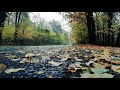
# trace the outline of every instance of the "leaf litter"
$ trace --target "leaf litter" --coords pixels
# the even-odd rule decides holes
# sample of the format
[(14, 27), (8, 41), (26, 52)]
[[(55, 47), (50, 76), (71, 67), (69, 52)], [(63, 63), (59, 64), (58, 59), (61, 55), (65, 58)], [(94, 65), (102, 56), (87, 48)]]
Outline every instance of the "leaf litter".
[[(115, 74), (120, 74), (120, 66), (119, 68), (120, 62), (120, 48), (103, 46), (99, 46), (87, 44), (82, 44), (78, 46), (72, 46), (62, 47), (62, 46), (58, 48), (57, 46), (41, 48), (37, 47), (25, 49), (19, 49), (15, 52), (21, 54), (21, 56), (17, 57), (16, 54), (14, 54), (6, 52), (5, 58), (3, 59), (7, 58), (12, 61), (17, 62), (20, 64), (23, 64), (28, 63), (25, 65), (34, 64), (36, 63), (40, 64), (44, 62), (44, 64), (42, 68), (46, 70), (39, 70), (35, 71), (37, 75), (38, 74), (43, 74), (47, 73), (53, 66), (53, 71), (58, 67), (62, 69), (64, 73), (62, 74), (66, 77), (68, 73), (70, 78), (72, 74), (74, 77), (85, 78), (113, 78)], [(27, 69), (25, 68), (19, 67), (21, 68), (7, 68), (7, 70), (5, 70), (5, 74), (6, 73), (16, 72)], [(51, 76), (49, 73), (47, 76), (49, 78), (54, 78), (54, 75)], [(35, 67), (40, 67), (40, 65), (39, 65)], [(51, 67), (48, 66), (51, 65)], [(110, 73), (113, 72), (115, 73)], [(46, 69), (47, 67), (47, 71)], [(33, 69), (34, 71), (34, 68)]]

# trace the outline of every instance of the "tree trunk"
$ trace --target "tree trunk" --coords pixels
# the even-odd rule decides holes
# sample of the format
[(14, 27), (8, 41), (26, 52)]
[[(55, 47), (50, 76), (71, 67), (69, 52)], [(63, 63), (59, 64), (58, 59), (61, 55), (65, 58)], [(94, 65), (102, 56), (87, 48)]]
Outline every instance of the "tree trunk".
[(104, 20), (103, 22), (103, 31), (104, 29)]
[(17, 46), (18, 43), (18, 31), (20, 18), (21, 12), (16, 12), (15, 25), (15, 32), (14, 37), (14, 41)]
[(96, 44), (96, 37), (95, 30), (96, 32), (95, 28), (95, 25), (93, 17), (93, 12), (87, 12), (86, 15), (87, 22), (88, 32), (88, 36), (89, 38), (88, 43), (92, 44)]
[(104, 38), (105, 34), (103, 31), (102, 36), (103, 39), (102, 44), (105, 45), (105, 36)]
[(113, 14), (113, 12), (107, 12), (108, 14), (109, 19), (108, 20), (108, 41), (107, 45), (110, 46), (110, 34), (112, 22)]
[(119, 31), (117, 38), (115, 46), (119, 47), (120, 45), (120, 33)]
[(0, 12), (0, 46), (2, 42), (2, 33), (4, 26), (4, 22), (7, 16), (6, 12)]
[(111, 36), (111, 46), (114, 46), (114, 31)]
[(10, 16), (10, 15), (8, 15), (8, 24), (9, 26)]

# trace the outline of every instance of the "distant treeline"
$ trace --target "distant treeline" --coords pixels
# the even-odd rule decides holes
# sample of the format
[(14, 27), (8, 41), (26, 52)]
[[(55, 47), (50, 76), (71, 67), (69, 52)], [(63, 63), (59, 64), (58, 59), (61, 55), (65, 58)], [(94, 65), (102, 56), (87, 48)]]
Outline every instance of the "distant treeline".
[(68, 32), (63, 29), (61, 25), (58, 21), (53, 20), (49, 22), (45, 21), (46, 20), (40, 17), (35, 16), (36, 21), (38, 18), (40, 19), (36, 22), (32, 22), (30, 19), (29, 12), (0, 12), (0, 45), (64, 45), (68, 44)]

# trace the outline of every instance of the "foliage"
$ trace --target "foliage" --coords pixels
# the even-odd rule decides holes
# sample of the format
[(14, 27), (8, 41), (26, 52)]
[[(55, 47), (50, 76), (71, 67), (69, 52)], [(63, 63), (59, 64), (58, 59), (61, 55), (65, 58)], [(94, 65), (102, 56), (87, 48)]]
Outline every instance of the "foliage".
[(87, 36), (88, 38), (87, 30), (86, 21), (85, 12), (69, 12), (71, 13), (67, 13), (66, 16), (69, 20), (70, 24), (70, 25), (72, 28), (72, 40), (73, 44), (87, 43)]
[[(96, 40), (97, 38), (97, 40), (96, 44), (101, 45), (109, 45), (107, 46), (111, 45), (114, 46), (114, 43), (118, 42), (119, 36), (120, 35), (119, 32), (120, 24), (119, 24), (120, 22), (119, 17), (120, 13), (118, 12), (93, 12), (93, 15), (95, 27), (95, 33), (93, 33), (97, 35)], [(65, 17), (66, 18), (68, 19), (70, 24), (72, 28), (72, 41), (74, 44), (87, 43), (89, 39), (93, 40), (93, 39), (89, 37), (90, 33), (94, 32), (93, 31), (92, 29), (90, 30), (88, 30), (88, 27), (86, 23), (87, 22), (87, 18), (85, 17), (89, 14), (86, 12), (66, 12)]]
[(2, 33), (2, 38), (5, 39), (9, 39), (13, 40), (14, 38), (15, 27), (12, 25), (6, 25), (4, 28), (3, 32)]
[[(12, 44), (14, 44), (15, 40), (14, 42), (15, 35), (14, 37), (15, 33), (16, 33), (18, 39), (18, 45), (52, 45), (67, 44), (67, 38), (68, 40), (67, 36), (68, 36), (66, 31), (62, 29), (62, 28), (61, 24), (57, 21), (53, 20), (53, 21), (48, 22), (44, 19), (39, 16), (35, 16), (34, 20), (35, 19), (39, 19), (38, 18), (40, 19), (34, 22), (31, 21), (29, 15), (29, 13), (27, 12), (21, 12), (20, 16), (19, 17), (19, 25), (16, 29), (15, 20), (16, 22), (16, 12), (9, 12), (8, 15), (7, 19), (6, 17), (5, 25), (4, 29), (2, 33), (2, 39), (7, 42), (7, 40), (11, 41)], [(16, 30), (16, 32), (14, 31)]]

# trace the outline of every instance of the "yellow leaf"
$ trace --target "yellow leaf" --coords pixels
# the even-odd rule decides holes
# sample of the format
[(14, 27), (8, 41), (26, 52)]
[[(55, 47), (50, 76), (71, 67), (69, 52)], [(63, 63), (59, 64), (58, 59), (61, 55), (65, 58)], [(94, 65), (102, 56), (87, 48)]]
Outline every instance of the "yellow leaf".
[(103, 52), (104, 55), (110, 55), (108, 48), (107, 50), (106, 48)]

